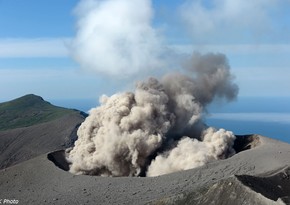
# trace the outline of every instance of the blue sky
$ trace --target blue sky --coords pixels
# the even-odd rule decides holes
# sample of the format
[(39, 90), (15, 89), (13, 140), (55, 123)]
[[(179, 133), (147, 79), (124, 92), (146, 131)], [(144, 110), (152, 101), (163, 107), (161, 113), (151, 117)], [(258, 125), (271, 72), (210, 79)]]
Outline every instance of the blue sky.
[[(136, 7), (137, 12), (143, 13), (150, 21), (150, 29), (159, 35), (151, 38), (149, 51), (161, 47), (151, 44), (155, 39), (162, 40), (163, 45), (178, 54), (189, 54), (194, 51), (207, 52), (221, 52), (226, 54), (240, 89), (240, 96), (290, 96), (290, 12), (290, 1), (286, 0), (253, 1), (247, 0), (232, 1), (228, 0), (216, 0), (210, 1), (194, 0), (180, 1), (176, 0), (166, 1), (154, 0), (151, 7), (149, 0), (138, 0), (139, 3), (148, 2), (143, 6), (149, 9), (147, 14), (141, 7)], [(100, 69), (93, 70), (84, 68), (85, 66), (77, 60), (73, 60), (74, 56), (71, 51), (71, 43), (77, 34), (79, 29), (77, 25), (84, 14), (76, 11), (75, 7), (80, 2), (75, 0), (42, 0), (0, 0), (0, 101), (6, 101), (30, 93), (38, 94), (47, 99), (97, 99), (102, 93), (109, 94), (131, 88), (137, 77), (120, 78), (104, 74)], [(153, 67), (157, 65), (167, 66), (169, 65), (153, 61), (149, 66)], [(103, 24), (113, 25), (111, 21), (104, 20)], [(84, 0), (88, 2), (99, 2), (91, 0)], [(146, 78), (144, 74), (137, 78)], [(127, 32), (131, 31), (129, 26)], [(142, 73), (151, 74), (146, 71)], [(121, 2), (127, 0), (117, 0)], [(106, 66), (107, 61), (103, 61)], [(148, 36), (152, 35), (149, 31)]]

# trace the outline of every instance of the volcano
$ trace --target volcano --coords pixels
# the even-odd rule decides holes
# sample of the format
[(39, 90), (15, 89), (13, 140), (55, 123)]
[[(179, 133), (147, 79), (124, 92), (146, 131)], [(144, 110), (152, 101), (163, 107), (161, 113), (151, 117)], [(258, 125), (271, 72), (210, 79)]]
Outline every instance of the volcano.
[[(15, 200), (22, 204), (212, 204), (289, 204), (290, 198), (289, 190), (290, 184), (290, 145), (282, 142), (258, 135), (252, 135), (236, 136), (233, 146), (236, 154), (228, 158), (210, 162), (200, 167), (154, 177), (107, 177), (84, 175), (75, 175), (69, 172), (69, 163), (66, 157), (66, 146), (61, 143), (75, 141), (74, 136), (76, 126), (84, 120), (84, 116), (74, 110), (65, 110), (70, 112), (51, 120), (24, 127), (1, 131), (1, 140), (7, 139), (3, 133), (8, 133), (10, 137), (15, 136), (11, 133), (20, 133), (7, 147), (1, 147), (1, 153), (7, 153), (17, 145), (21, 145), (14, 150), (27, 157), (32, 150), (28, 149), (36, 142), (42, 141), (29, 159), (21, 158), (17, 161), (7, 160), (14, 163), (5, 165), (0, 171), (0, 199)], [(57, 125), (60, 121), (63, 131), (61, 137), (56, 135)], [(42, 98), (36, 97), (37, 101), (46, 104)], [(28, 130), (34, 141), (28, 140)], [(8, 155), (1, 154), (2, 159)], [(25, 96), (29, 99), (35, 96)], [(67, 146), (73, 146), (69, 142)], [(5, 160), (0, 163), (3, 166)], [(51, 140), (45, 141), (46, 137)]]
[(290, 145), (282, 142), (258, 135), (248, 135), (246, 136), (237, 136), (237, 138), (235, 146), (240, 148), (240, 152), (227, 159), (213, 162), (197, 168), (156, 177), (104, 177), (96, 176), (74, 175), (67, 171), (68, 167), (64, 157), (64, 151), (51, 152), (0, 171), (0, 189), (1, 197), (19, 200), (19, 204), (133, 204), (245, 204), (289, 204), (290, 171), (289, 164)]

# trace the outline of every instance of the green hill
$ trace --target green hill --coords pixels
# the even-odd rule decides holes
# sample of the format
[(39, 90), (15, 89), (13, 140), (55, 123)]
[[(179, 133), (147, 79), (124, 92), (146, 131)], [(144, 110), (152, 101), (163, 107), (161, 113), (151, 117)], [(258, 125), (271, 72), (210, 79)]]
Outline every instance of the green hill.
[(34, 95), (30, 94), (24, 96), (8, 102), (0, 103), (0, 131), (17, 128), (30, 126), (54, 120), (68, 114), (79, 112), (75, 110), (63, 108), (55, 106), (44, 100), (39, 96)]

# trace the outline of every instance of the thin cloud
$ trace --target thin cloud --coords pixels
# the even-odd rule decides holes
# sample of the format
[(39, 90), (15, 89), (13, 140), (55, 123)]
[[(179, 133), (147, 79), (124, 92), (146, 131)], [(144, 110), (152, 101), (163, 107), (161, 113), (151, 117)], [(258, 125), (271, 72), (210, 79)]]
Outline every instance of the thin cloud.
[(269, 1), (259, 0), (254, 1), (248, 0), (220, 0), (206, 1), (186, 0), (179, 9), (179, 13), (181, 18), (195, 42), (200, 41), (201, 43), (212, 42), (245, 42), (250, 41), (260, 42), (272, 35), (284, 36), (285, 23), (275, 20), (276, 13), (280, 15), (286, 12), (284, 8), (286, 4), (289, 5), (289, 2), (281, 0), (267, 0)]
[(265, 122), (273, 122), (286, 124), (290, 124), (290, 113), (214, 113), (209, 117), (212, 119), (229, 120), (242, 121), (246, 121)]
[(175, 44), (170, 46), (171, 48), (180, 53), (186, 53), (190, 54), (194, 50), (198, 50), (202, 52), (220, 52), (230, 54), (256, 54), (254, 55), (261, 54), (274, 54), (278, 52), (285, 53), (289, 53), (290, 55), (290, 44), (219, 44), (221, 45), (214, 44), (194, 45), (184, 44), (186, 45), (179, 44)]
[[(40, 95), (43, 97), (56, 98), (62, 99), (63, 98), (75, 98), (76, 95), (79, 98), (97, 97), (102, 94), (101, 91), (96, 91), (90, 88), (96, 88), (100, 87), (104, 84), (104, 80), (100, 77), (93, 75), (86, 74), (76, 68), (70, 67), (65, 68), (61, 67), (52, 69), (47, 67), (31, 68), (14, 68), (0, 69), (0, 101), (3, 101), (21, 96), (28, 93), (32, 93)], [(105, 89), (112, 89), (112, 86), (109, 84)], [(87, 82), (85, 83), (75, 83), (77, 82)]]
[(47, 58), (54, 57), (67, 57), (69, 52), (67, 46), (71, 39), (67, 38), (38, 38), (34, 39), (10, 38), (8, 39), (0, 39), (0, 58), (36, 58), (43, 57)]

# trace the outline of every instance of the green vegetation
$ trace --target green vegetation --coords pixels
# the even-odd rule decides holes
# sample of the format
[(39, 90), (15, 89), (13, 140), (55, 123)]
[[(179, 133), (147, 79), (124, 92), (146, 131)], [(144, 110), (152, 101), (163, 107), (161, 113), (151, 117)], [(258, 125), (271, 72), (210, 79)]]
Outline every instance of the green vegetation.
[(75, 110), (62, 108), (53, 105), (48, 102), (44, 101), (41, 97), (31, 94), (30, 94), (8, 102), (0, 103), (0, 131), (17, 128), (23, 127), (27, 127), (33, 125), (50, 121), (61, 117), (65, 115), (78, 112)]

